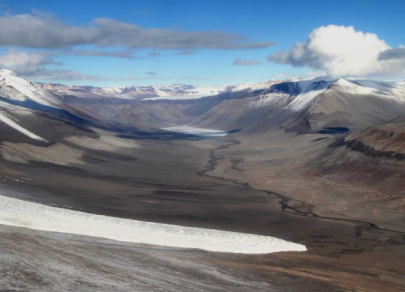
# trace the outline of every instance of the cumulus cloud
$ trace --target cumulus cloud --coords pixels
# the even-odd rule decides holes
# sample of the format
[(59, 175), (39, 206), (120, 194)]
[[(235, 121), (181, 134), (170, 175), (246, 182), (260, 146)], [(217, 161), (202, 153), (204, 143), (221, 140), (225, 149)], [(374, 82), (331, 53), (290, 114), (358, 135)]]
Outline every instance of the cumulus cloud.
[(59, 63), (54, 61), (50, 55), (37, 52), (28, 52), (11, 49), (5, 54), (0, 56), (0, 68), (8, 69), (14, 71), (16, 74), (31, 78), (49, 80), (67, 80), (71, 81), (82, 80), (88, 80), (101, 81), (105, 79), (98, 76), (82, 74), (71, 70), (61, 69), (56, 69), (50, 70), (45, 67), (47, 65), (62, 65)]
[(54, 64), (54, 63), (51, 57), (42, 53), (35, 53), (37, 52), (30, 53), (16, 50), (12, 49), (5, 54), (0, 56), (0, 68), (3, 68), (11, 70), (18, 74), (23, 74), (30, 75), (34, 74), (44, 67), (45, 65)]
[(79, 45), (93, 45), (101, 47), (115, 46), (119, 46), (131, 49), (173, 49), (182, 50), (205, 49), (222, 49), (226, 50), (239, 49), (256, 49), (265, 48), (274, 44), (271, 42), (248, 42), (241, 36), (220, 31), (196, 31), (190, 32), (176, 29), (162, 28), (146, 28), (134, 24), (122, 22), (107, 18), (97, 18), (88, 26), (74, 26), (63, 23), (51, 15), (38, 12), (30, 14), (8, 15), (0, 16), (0, 46), (12, 46), (32, 48), (64, 48), (73, 47)]
[(262, 63), (262, 62), (249, 59), (243, 60), (245, 59), (237, 58), (233, 61), (233, 63), (231, 64), (238, 66), (254, 66), (261, 65)]
[(288, 64), (297, 67), (302, 67), (307, 66), (317, 70), (324, 70), (327, 74), (340, 76), (345, 75), (394, 75), (404, 73), (405, 64), (396, 62), (388, 61), (387, 56), (384, 60), (384, 54), (390, 54), (391, 48), (375, 34), (357, 31), (351, 26), (347, 27), (343, 26), (330, 25), (320, 27), (312, 31), (304, 43), (297, 42), (288, 52), (282, 51), (277, 52), (268, 56), (268, 61), (283, 64)]
[(405, 47), (403, 46), (399, 46), (401, 47), (388, 49), (387, 50), (380, 53), (378, 57), (379, 60), (392, 60), (405, 59)]

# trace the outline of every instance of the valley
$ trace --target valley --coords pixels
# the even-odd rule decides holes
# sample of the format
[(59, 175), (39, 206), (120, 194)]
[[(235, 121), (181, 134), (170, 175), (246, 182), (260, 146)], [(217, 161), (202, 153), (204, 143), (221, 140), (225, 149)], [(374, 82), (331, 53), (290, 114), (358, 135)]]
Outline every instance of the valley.
[[(111, 96), (89, 101), (86, 97), (45, 90), (48, 86), (32, 84), (11, 72), (2, 71), (0, 111), (15, 124), (0, 123), (0, 166), (1, 196), (68, 210), (123, 219), (266, 236), (305, 246), (306, 252), (289, 251), (259, 255), (205, 251), (203, 247), (181, 249), (169, 244), (162, 246), (117, 241), (84, 235), (23, 228), (25, 223), (0, 227), (0, 245), (8, 252), (0, 257), (0, 263), (11, 262), (1, 268), (1, 286), (12, 291), (61, 291), (81, 288), (85, 291), (127, 291), (131, 289), (143, 291), (212, 291), (256, 291), (260, 289), (283, 291), (404, 291), (405, 232), (403, 222), (404, 197), (403, 120), (405, 113), (405, 89), (402, 84), (328, 78), (271, 82), (254, 86), (237, 86), (215, 95), (193, 99), (132, 100)], [(36, 256), (26, 257), (31, 248), (39, 251)], [(31, 270), (40, 265), (42, 272)], [(50, 268), (42, 269), (44, 261)]]

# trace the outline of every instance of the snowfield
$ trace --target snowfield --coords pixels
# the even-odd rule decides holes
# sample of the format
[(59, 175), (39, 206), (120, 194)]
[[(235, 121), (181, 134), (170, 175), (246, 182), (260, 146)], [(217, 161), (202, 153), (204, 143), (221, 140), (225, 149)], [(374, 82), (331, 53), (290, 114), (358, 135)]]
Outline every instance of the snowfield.
[(146, 222), (91, 214), (38, 204), (8, 197), (0, 196), (0, 224), (38, 230), (101, 237), (119, 241), (148, 244), (181, 248), (203, 249), (208, 251), (250, 254), (262, 254), (287, 251), (307, 251), (305, 246), (272, 237), (215, 230)]
[(160, 128), (167, 131), (169, 131), (181, 133), (197, 135), (202, 136), (210, 137), (214, 137), (227, 136), (228, 132), (218, 130), (210, 129), (198, 128), (190, 126), (184, 125), (180, 125), (182, 126), (173, 126), (164, 128)]

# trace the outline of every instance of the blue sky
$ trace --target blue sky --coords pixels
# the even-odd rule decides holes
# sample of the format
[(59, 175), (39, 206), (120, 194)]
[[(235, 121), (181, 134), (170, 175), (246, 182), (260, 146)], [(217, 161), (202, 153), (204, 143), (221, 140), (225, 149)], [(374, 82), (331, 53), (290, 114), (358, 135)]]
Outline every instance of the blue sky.
[[(321, 64), (306, 60), (290, 60), (290, 56), (274, 57), (269, 63), (268, 56), (282, 50), (287, 52), (297, 42), (304, 43), (314, 29), (332, 24), (346, 27), (353, 26), (356, 32), (374, 33), (391, 48), (396, 48), (405, 43), (404, 37), (405, 21), (405, 1), (269, 1), (254, 0), (248, 1), (228, 0), (208, 1), (77, 1), (46, 1), (0, 1), (0, 9), (3, 16), (13, 16), (27, 14), (42, 18), (50, 18), (61, 23), (66, 27), (91, 27), (95, 18), (106, 18), (123, 23), (139, 25), (143, 28), (171, 29), (186, 32), (221, 31), (242, 37), (241, 43), (275, 42), (275, 45), (254, 49), (238, 48), (226, 49), (219, 47), (207, 49), (203, 46), (190, 49), (172, 49), (156, 47), (141, 48), (114, 43), (108, 46), (90, 43), (69, 44), (65, 47), (50, 48), (46, 46), (27, 44), (12, 40), (1, 44), (1, 51), (6, 57), (12, 49), (19, 52), (38, 53), (49, 59), (37, 62), (38, 68), (31, 70), (27, 77), (36, 81), (96, 85), (101, 86), (180, 83), (197, 84), (227, 84), (264, 81), (272, 79), (301, 76), (306, 77), (316, 73), (341, 72), (329, 69), (331, 64)], [(135, 57), (130, 59), (101, 56), (80, 56), (68, 53), (69, 50), (114, 52), (130, 50)], [(77, 77), (70, 77), (63, 80), (63, 75), (54, 79), (51, 70), (67, 70), (78, 73)], [(382, 74), (377, 70), (367, 70), (365, 74)], [(244, 65), (233, 65), (238, 58), (242, 59)], [(14, 64), (6, 61), (1, 63), (13, 69)], [(397, 70), (391, 76), (402, 76), (402, 72)], [(177, 55), (188, 50), (193, 54)], [(357, 72), (348, 70), (342, 73)], [(26, 68), (21, 65), (18, 70)]]

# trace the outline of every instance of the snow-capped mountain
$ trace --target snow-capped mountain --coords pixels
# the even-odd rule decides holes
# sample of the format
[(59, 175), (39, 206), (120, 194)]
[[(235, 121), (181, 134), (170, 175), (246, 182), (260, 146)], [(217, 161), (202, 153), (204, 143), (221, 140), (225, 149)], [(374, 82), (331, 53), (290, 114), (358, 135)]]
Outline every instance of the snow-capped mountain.
[(274, 80), (265, 81), (267, 82), (251, 83), (245, 83), (234, 85), (227, 86), (224, 91), (225, 92), (230, 92), (247, 91), (251, 91), (262, 90), (268, 88), (273, 85), (276, 84), (288, 82), (296, 82), (304, 79), (300, 78), (297, 78), (295, 79)]
[(196, 86), (184, 84), (155, 85), (141, 86), (132, 86), (126, 87), (122, 86), (110, 87), (78, 86), (73, 86), (58, 84), (49, 84), (37, 83), (36, 85), (53, 94), (61, 96), (74, 96), (82, 98), (91, 98), (95, 99), (110, 98), (116, 98), (132, 100), (137, 100), (178, 99), (189, 99), (198, 98), (205, 96), (215, 95), (221, 92), (225, 86)]
[[(367, 79), (328, 77), (320, 77), (311, 79), (291, 80), (269, 83), (269, 87), (263, 87), (263, 84), (244, 86), (239, 86), (240, 91), (228, 90), (215, 97), (207, 98), (213, 105), (209, 110), (195, 119), (193, 123), (204, 128), (216, 127), (223, 130), (228, 129), (245, 129), (249, 128), (262, 129), (274, 126), (280, 126), (299, 131), (322, 131), (326, 128), (344, 127), (350, 130), (358, 130), (391, 120), (405, 114), (405, 87), (403, 82), (391, 82)], [(218, 99), (222, 98), (223, 102), (218, 103)]]
[(53, 96), (39, 86), (17, 75), (13, 72), (9, 70), (4, 69), (0, 71), (0, 96), (11, 100), (20, 101), (24, 101), (31, 100), (39, 104), (51, 107), (57, 108), (61, 106), (61, 102), (59, 101)]
[(327, 90), (333, 90), (336, 92), (358, 95), (367, 95), (378, 96), (384, 99), (391, 99), (402, 103), (405, 102), (405, 87), (404, 82), (397, 82), (381, 81), (369, 79), (362, 79), (350, 78), (346, 79), (335, 77), (319, 77), (311, 79), (303, 80), (288, 80), (271, 84), (264, 93), (260, 95), (260, 100), (251, 104), (255, 106), (265, 106), (277, 100), (282, 96), (286, 95), (290, 96), (289, 101), (286, 108), (296, 111), (307, 109), (310, 105), (314, 106), (316, 102), (321, 100), (318, 97)]
[[(68, 111), (72, 114), (105, 122), (125, 125), (157, 127), (183, 123), (203, 128), (223, 130), (244, 129), (261, 131), (274, 127), (282, 127), (293, 131), (329, 132), (336, 128), (354, 131), (386, 122), (405, 115), (405, 82), (384, 81), (369, 79), (328, 77), (305, 79), (272, 80), (268, 82), (241, 84), (225, 88), (220, 86), (202, 87), (180, 84), (161, 86), (107, 87), (73, 86), (54, 84), (34, 84), (7, 70), (0, 70), (0, 97), (10, 104), (41, 110), (41, 107), (33, 107), (32, 103)], [(25, 101), (31, 101), (31, 108), (27, 105)], [(176, 104), (167, 100), (177, 100)]]

